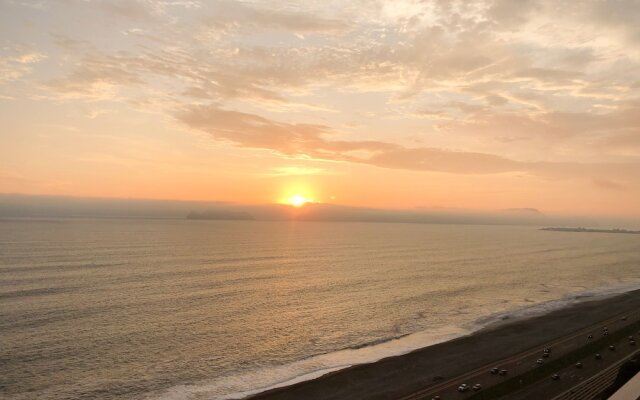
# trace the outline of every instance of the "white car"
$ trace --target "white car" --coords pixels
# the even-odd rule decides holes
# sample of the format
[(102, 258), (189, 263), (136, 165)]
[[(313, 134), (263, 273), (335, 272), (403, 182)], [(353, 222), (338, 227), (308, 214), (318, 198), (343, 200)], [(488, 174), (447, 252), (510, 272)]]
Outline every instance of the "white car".
[(464, 383), (460, 385), (457, 390), (460, 392), (465, 392), (469, 390), (469, 386), (465, 383)]

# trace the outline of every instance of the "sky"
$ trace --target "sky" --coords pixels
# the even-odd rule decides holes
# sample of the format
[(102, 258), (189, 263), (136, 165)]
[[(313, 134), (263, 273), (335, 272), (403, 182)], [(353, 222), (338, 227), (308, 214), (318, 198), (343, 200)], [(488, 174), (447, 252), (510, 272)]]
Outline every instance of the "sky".
[(63, 0), (0, 0), (0, 192), (73, 196), (218, 201), (254, 204), (285, 202), (295, 196), (322, 203), (397, 209), (423, 207), (488, 210), (528, 207), (550, 214), (640, 216), (640, 0), (329, 1)]

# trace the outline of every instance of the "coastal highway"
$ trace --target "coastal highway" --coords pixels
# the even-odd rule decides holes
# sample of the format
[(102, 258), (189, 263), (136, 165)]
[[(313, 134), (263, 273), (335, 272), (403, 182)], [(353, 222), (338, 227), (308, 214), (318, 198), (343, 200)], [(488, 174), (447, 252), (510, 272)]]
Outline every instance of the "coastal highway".
[[(524, 351), (472, 370), (458, 376), (452, 377), (400, 398), (397, 400), (429, 400), (437, 395), (444, 399), (464, 399), (481, 393), (488, 388), (498, 384), (512, 377), (517, 376), (537, 367), (536, 360), (542, 357), (544, 347), (551, 348), (551, 355), (549, 359), (543, 359), (544, 363), (582, 347), (589, 342), (588, 336), (593, 335), (593, 341), (601, 338), (603, 334), (603, 328), (607, 327), (612, 334), (626, 326), (640, 320), (640, 311), (620, 313), (598, 323), (583, 328), (553, 340), (541, 344)], [(483, 389), (475, 393), (471, 388), (466, 393), (460, 393), (456, 390), (462, 383), (467, 383), (470, 387), (477, 383), (481, 384)], [(492, 375), (489, 371), (495, 367), (508, 370), (507, 376)]]
[(572, 365), (557, 372), (561, 379), (557, 381), (545, 379), (527, 387), (519, 392), (511, 393), (501, 400), (538, 400), (542, 398), (548, 398), (559, 392), (562, 392), (551, 400), (579, 400), (592, 399), (614, 383), (620, 367), (625, 362), (633, 358), (636, 354), (635, 347), (630, 348), (628, 342), (623, 338), (616, 343), (617, 351), (602, 353), (602, 359), (598, 360), (592, 357), (587, 357), (583, 362), (584, 368), (579, 370)]

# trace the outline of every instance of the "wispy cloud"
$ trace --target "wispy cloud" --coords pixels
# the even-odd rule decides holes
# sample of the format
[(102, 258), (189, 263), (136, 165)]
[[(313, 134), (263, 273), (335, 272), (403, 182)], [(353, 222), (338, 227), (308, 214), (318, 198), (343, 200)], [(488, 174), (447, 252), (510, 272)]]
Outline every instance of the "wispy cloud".
[(324, 169), (320, 168), (315, 168), (295, 166), (285, 166), (281, 167), (274, 167), (269, 170), (265, 175), (277, 177), (286, 176), (297, 176), (314, 175), (326, 173), (328, 172)]
[(257, 115), (222, 109), (214, 105), (188, 107), (177, 114), (177, 119), (190, 127), (210, 134), (214, 139), (229, 142), (241, 147), (271, 150), (287, 156), (305, 156), (314, 159), (362, 163), (387, 168), (467, 174), (487, 174), (517, 172), (523, 172), (546, 177), (564, 178), (588, 177), (610, 175), (621, 168), (633, 169), (640, 168), (640, 163), (615, 164), (591, 163), (526, 162), (514, 160), (496, 155), (473, 152), (444, 150), (436, 148), (410, 148), (383, 141), (348, 141), (333, 139), (339, 134), (326, 125), (299, 124), (276, 121)]
[[(358, 164), (390, 169), (484, 175), (503, 174), (532, 176), (544, 180), (579, 178), (592, 190), (611, 191), (613, 187), (640, 188), (635, 169), (640, 159), (640, 6), (636, 0), (605, 1), (533, 0), (476, 0), (472, 1), (402, 0), (388, 2), (328, 1), (144, 0), (137, 1), (69, 0), (55, 7), (46, 2), (36, 9), (20, 1), (0, 4), (3, 25), (12, 36), (0, 48), (0, 96), (5, 102), (25, 97), (49, 106), (51, 115), (60, 104), (78, 111), (87, 123), (87, 110), (110, 110), (109, 117), (117, 118), (117, 110), (144, 111), (179, 123), (171, 126), (190, 140), (189, 129), (207, 133), (215, 141), (229, 143), (251, 155), (251, 149), (267, 150), (284, 164), (296, 157)], [(314, 174), (314, 169), (265, 169), (274, 174)], [(14, 23), (31, 19), (41, 31)]]

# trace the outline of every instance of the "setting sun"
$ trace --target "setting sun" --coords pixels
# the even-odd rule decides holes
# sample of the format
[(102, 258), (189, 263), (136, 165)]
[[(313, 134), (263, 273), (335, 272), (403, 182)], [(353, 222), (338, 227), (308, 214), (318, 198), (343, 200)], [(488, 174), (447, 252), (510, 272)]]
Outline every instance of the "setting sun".
[(490, 399), (626, 398), (640, 396), (640, 217), (640, 0), (412, 0), (334, 1), (304, 0), (0, 0), (0, 326), (4, 338), (0, 352), (0, 399), (104, 398), (112, 400), (167, 399)]
[(310, 201), (304, 197), (300, 195), (293, 195), (288, 201), (292, 206), (296, 207), (300, 207), (304, 205)]

